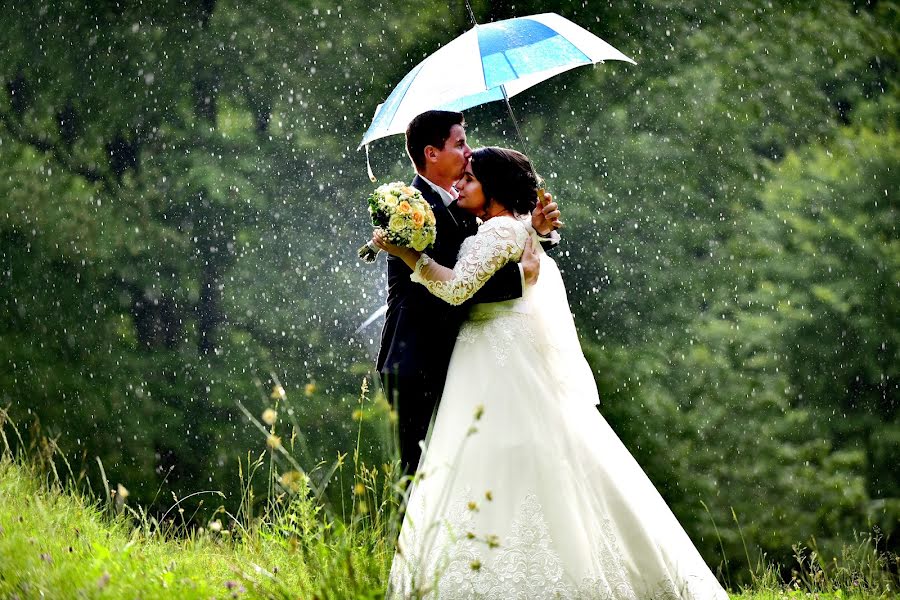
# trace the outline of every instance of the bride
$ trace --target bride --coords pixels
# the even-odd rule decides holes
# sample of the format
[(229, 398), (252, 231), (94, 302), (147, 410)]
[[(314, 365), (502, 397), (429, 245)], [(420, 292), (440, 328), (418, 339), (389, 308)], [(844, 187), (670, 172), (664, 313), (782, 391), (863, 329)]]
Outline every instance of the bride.
[[(597, 410), (598, 394), (592, 373), (581, 351), (560, 273), (553, 260), (541, 251), (539, 281), (516, 300), (474, 305), (458, 336), (431, 436), (410, 494), (389, 581), (388, 598), (434, 598), (535, 599), (552, 598), (628, 600), (728, 599), (726, 594), (648, 478)], [(454, 268), (441, 266), (422, 253), (392, 245), (376, 233), (378, 247), (402, 259), (413, 271), (411, 278), (448, 303), (465, 303), (502, 265), (519, 259), (529, 237), (536, 236), (528, 219), (536, 201), (537, 184), (530, 162), (522, 153), (500, 148), (476, 149), (458, 186), (459, 206), (484, 220), (477, 234), (464, 241)]]

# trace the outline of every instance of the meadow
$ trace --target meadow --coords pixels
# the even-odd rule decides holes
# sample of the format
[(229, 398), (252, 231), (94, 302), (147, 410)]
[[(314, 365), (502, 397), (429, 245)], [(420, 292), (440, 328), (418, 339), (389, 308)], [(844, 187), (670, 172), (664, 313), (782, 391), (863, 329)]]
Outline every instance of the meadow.
[[(236, 515), (215, 502), (223, 494), (214, 490), (195, 492), (206, 496), (189, 515), (182, 506), (184, 499), (173, 496), (170, 508), (158, 516), (128, 502), (129, 491), (121, 485), (111, 487), (99, 462), (102, 488), (94, 490), (84, 470), (76, 473), (52, 439), (42, 438), (28, 444), (5, 410), (0, 413), (4, 446), (0, 460), (0, 598), (263, 598), (368, 599), (383, 598), (410, 477), (398, 475), (396, 462), (371, 469), (354, 458), (346, 461), (354, 483), (350, 490), (340, 490), (342, 515), (334, 514), (305, 474), (290, 470), (279, 473), (274, 456), (284, 447), (273, 443), (274, 423), (267, 435), (268, 451), (239, 464), (236, 475), (244, 493)], [(896, 598), (900, 557), (879, 547), (880, 539), (869, 534), (858, 537), (856, 545), (845, 545), (840, 556), (824, 556), (817, 551), (814, 539), (793, 546), (794, 564), (774, 564), (757, 554), (750, 584), (728, 589), (733, 600), (862, 600)], [(273, 493), (256, 499), (253, 483), (267, 485)], [(339, 461), (332, 474), (345, 468)]]

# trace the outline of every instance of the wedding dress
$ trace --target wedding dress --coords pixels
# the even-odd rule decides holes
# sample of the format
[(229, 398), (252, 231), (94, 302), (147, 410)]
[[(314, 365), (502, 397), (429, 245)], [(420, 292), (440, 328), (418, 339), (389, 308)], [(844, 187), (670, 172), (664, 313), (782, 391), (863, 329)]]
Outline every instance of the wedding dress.
[[(560, 273), (554, 261), (536, 243), (541, 261), (539, 281), (516, 300), (474, 306), (457, 339), (443, 395), (424, 456), (410, 494), (389, 581), (388, 598), (581, 599), (628, 600), (723, 599), (728, 597), (662, 498), (596, 408), (598, 393), (592, 374), (581, 351)], [(423, 255), (411, 277), (445, 300), (457, 304), (471, 297), (497, 269), (521, 256), (531, 225), (511, 217), (494, 217), (463, 243), (456, 266), (451, 272)]]

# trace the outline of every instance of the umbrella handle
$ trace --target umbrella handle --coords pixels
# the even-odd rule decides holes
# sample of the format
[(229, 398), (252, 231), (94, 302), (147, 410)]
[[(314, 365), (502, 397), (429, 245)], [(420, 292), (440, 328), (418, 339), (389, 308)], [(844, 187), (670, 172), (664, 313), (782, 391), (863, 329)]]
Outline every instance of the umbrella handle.
[[(544, 187), (540, 186), (537, 191), (538, 203), (542, 208), (546, 207), (547, 203), (545, 196), (546, 191)], [(551, 230), (555, 230), (558, 228), (555, 226), (551, 226)], [(560, 226), (563, 224), (560, 222)]]

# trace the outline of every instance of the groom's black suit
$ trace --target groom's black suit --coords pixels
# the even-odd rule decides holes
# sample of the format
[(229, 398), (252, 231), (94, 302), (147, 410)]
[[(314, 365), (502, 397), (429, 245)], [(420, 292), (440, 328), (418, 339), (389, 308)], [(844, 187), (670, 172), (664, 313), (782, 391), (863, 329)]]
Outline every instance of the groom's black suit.
[[(467, 312), (467, 305), (453, 306), (429, 293), (425, 287), (410, 280), (411, 271), (400, 258), (388, 256), (388, 306), (377, 364), (386, 395), (398, 413), (401, 460), (407, 472), (412, 473), (418, 466), (420, 455), (419, 442), (425, 438), (432, 414), (441, 396), (450, 359), (458, 332)], [(474, 217), (453, 205), (445, 207), (439, 194), (417, 174), (412, 183), (431, 206), (435, 215), (437, 234), (435, 246), (426, 253), (444, 267), (454, 265), (463, 240), (477, 232), (477, 224)], [(518, 263), (509, 263), (490, 278), (484, 286), (469, 302), (475, 303), (508, 300), (522, 296), (522, 282)]]

